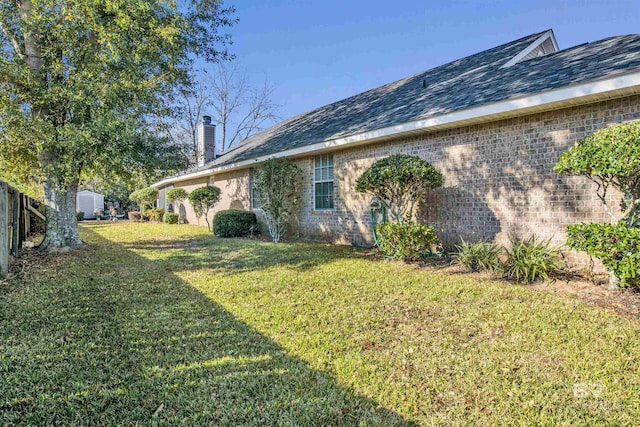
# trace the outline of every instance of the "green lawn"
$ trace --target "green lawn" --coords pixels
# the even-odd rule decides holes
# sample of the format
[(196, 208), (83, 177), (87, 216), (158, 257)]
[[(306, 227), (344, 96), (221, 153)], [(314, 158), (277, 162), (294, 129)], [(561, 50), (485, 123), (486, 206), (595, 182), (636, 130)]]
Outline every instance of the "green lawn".
[(29, 280), (0, 285), (0, 425), (292, 425), (636, 425), (640, 419), (639, 324), (581, 303), (506, 283), (480, 280), (471, 275), (449, 275), (371, 258), (365, 252), (346, 247), (300, 243), (276, 245), (259, 241), (213, 238), (202, 227), (167, 225), (125, 223), (84, 225), (80, 229), (89, 248), (50, 259), (31, 271)]

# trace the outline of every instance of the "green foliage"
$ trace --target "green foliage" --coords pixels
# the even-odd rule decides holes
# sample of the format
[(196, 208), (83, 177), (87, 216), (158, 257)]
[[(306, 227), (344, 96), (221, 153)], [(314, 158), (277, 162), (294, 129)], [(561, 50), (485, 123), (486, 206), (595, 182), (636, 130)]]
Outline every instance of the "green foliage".
[(151, 214), (149, 219), (150, 221), (161, 222), (163, 219), (165, 212), (163, 208), (154, 208), (152, 209), (151, 210)]
[(217, 212), (214, 217), (213, 227), (215, 236), (220, 237), (240, 237), (249, 235), (255, 233), (257, 230), (257, 220), (255, 212), (240, 210), (235, 210), (225, 210)]
[(527, 239), (519, 239), (514, 236), (510, 236), (511, 249), (505, 249), (506, 259), (501, 268), (502, 273), (509, 278), (514, 279), (518, 282), (529, 283), (539, 280), (547, 280), (553, 274), (560, 270), (563, 266), (561, 254), (558, 248), (551, 247), (548, 241), (539, 241), (533, 235)]
[(625, 221), (621, 221), (616, 224), (601, 224), (595, 223), (570, 225), (567, 229), (568, 238), (567, 245), (573, 249), (585, 251), (590, 255), (600, 259), (605, 266), (619, 279), (621, 287), (640, 287), (640, 228), (630, 226)]
[(148, 174), (161, 174), (186, 164), (187, 158), (176, 145), (156, 134), (154, 127), (165, 110), (166, 102), (179, 85), (188, 85), (193, 61), (198, 55), (211, 62), (227, 58), (226, 46), (230, 36), (218, 33), (219, 28), (234, 24), (233, 8), (225, 9), (220, 1), (162, 1), (134, 0), (123, 2), (95, 0), (72, 1), (41, 0), (2, 3), (0, 10), (0, 44), (3, 54), (0, 63), (0, 120), (0, 173), (22, 183), (43, 183), (45, 203), (49, 206), (47, 234), (57, 234), (47, 241), (56, 246), (74, 244), (80, 241), (75, 229), (65, 222), (73, 213), (73, 204), (63, 210), (57, 209), (68, 190), (99, 175), (122, 176), (132, 180)]
[(302, 170), (288, 159), (284, 158), (272, 158), (264, 162), (255, 169), (254, 181), (257, 191), (260, 196), (261, 208), (264, 214), (273, 242), (278, 243), (288, 224), (299, 201), (302, 179)]
[(84, 189), (86, 189), (97, 192), (104, 195), (104, 198), (107, 204), (117, 204), (120, 211), (126, 211), (135, 210), (137, 204), (129, 199), (129, 195), (133, 192), (131, 187), (128, 186), (122, 182), (118, 181), (114, 182), (106, 179), (95, 179), (89, 184), (84, 186)]
[(470, 271), (474, 272), (482, 270), (493, 272), (499, 271), (501, 267), (500, 257), (503, 251), (503, 247), (491, 242), (482, 242), (468, 243), (462, 240), (462, 245), (456, 246), (457, 252), (455, 259), (456, 263), (465, 267)]
[(176, 213), (165, 212), (163, 218), (163, 222), (169, 224), (178, 224), (179, 215)]
[(380, 249), (389, 257), (409, 261), (417, 260), (426, 254), (440, 247), (441, 243), (435, 233), (434, 228), (423, 224), (407, 224), (383, 223), (378, 225), (377, 232)]
[(159, 194), (158, 188), (148, 187), (146, 188), (140, 189), (133, 192), (129, 195), (129, 199), (139, 205), (140, 212), (144, 212), (154, 206)]
[(221, 191), (218, 187), (206, 185), (208, 186), (201, 187), (194, 190), (188, 194), (188, 199), (193, 208), (198, 220), (204, 215), (207, 226), (209, 231), (212, 230), (208, 219), (208, 211), (213, 208), (220, 198)]
[(76, 217), (77, 221), (83, 221), (84, 219), (84, 212), (80, 211), (76, 212)]
[[(624, 123), (602, 129), (578, 141), (575, 146), (562, 154), (554, 169), (559, 174), (583, 176), (591, 180), (597, 184), (597, 194), (614, 220), (631, 218), (636, 215), (640, 204), (640, 121)], [(612, 186), (624, 195), (621, 202), (622, 214), (619, 218), (611, 212), (606, 202), (607, 191)]]
[(174, 208), (178, 211), (178, 223), (185, 223), (184, 218), (182, 218), (182, 207), (183, 203), (188, 197), (189, 193), (182, 188), (173, 188), (168, 190), (166, 194), (166, 198), (169, 203), (175, 204)]
[(383, 202), (393, 221), (400, 223), (412, 220), (414, 207), (417, 201), (423, 197), (428, 190), (437, 188), (443, 185), (443, 176), (429, 163), (420, 157), (403, 154), (395, 154), (376, 162), (356, 180), (356, 191), (370, 193)]
[(187, 199), (189, 193), (184, 189), (182, 188), (173, 188), (169, 190), (168, 190), (166, 194), (166, 200), (170, 203), (180, 203)]

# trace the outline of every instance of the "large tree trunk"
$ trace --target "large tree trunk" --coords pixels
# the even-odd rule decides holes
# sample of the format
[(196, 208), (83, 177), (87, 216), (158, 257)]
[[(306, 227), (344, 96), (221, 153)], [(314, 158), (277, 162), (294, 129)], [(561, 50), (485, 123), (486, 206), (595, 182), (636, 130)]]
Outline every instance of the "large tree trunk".
[[(78, 233), (75, 213), (76, 203), (77, 185), (73, 185), (66, 188), (60, 185), (55, 177), (47, 177), (44, 186), (44, 196), (46, 208), (46, 215), (45, 238), (38, 249), (49, 251), (58, 251), (81, 246), (82, 242)], [(46, 81), (46, 77), (42, 76), (43, 58), (42, 48), (38, 42), (38, 37), (27, 27), (24, 32), (24, 51), (21, 55), (35, 76), (39, 76)], [(31, 0), (23, 0), (17, 3), (21, 19), (25, 22), (30, 22), (33, 11)], [(40, 166), (46, 171), (57, 159), (49, 152), (45, 150), (38, 153)], [(35, 120), (44, 120), (50, 111), (44, 106), (32, 106), (32, 113)]]
[(44, 185), (44, 194), (46, 209), (46, 216), (45, 239), (39, 247), (40, 250), (57, 252), (64, 251), (81, 246), (83, 243), (78, 233), (76, 214), (76, 203), (77, 185), (72, 185), (65, 189), (58, 188), (48, 180)]

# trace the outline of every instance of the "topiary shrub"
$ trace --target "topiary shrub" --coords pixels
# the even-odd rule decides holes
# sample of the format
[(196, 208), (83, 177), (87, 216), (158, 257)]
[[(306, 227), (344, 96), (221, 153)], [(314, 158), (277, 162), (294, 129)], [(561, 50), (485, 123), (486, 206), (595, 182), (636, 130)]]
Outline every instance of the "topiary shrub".
[(178, 224), (179, 216), (179, 214), (175, 213), (165, 212), (163, 216), (163, 222), (169, 224)]
[(441, 247), (441, 243), (436, 235), (433, 227), (421, 224), (406, 224), (384, 223), (379, 225), (376, 230), (380, 249), (384, 252), (387, 257), (409, 261), (413, 261), (418, 259), (430, 252)]
[(146, 209), (153, 208), (158, 197), (159, 193), (158, 188), (148, 187), (133, 192), (129, 195), (129, 199), (139, 205), (140, 211), (145, 213)]
[(640, 228), (629, 226), (627, 222), (621, 221), (616, 224), (601, 224), (595, 223), (570, 225), (567, 230), (568, 236), (567, 245), (574, 249), (584, 251), (600, 260), (620, 282), (612, 284), (625, 288), (632, 287), (640, 287)]
[(176, 209), (179, 215), (178, 220), (179, 223), (185, 223), (184, 218), (180, 217), (182, 210), (183, 203), (188, 197), (188, 192), (182, 188), (174, 188), (167, 191), (166, 195), (166, 199), (168, 202), (176, 205)]
[(208, 186), (201, 187), (194, 190), (188, 195), (188, 199), (193, 208), (198, 221), (204, 215), (208, 230), (211, 231), (211, 227), (208, 218), (208, 211), (213, 208), (220, 198), (221, 191), (218, 187), (206, 185)]
[[(640, 121), (635, 122), (623, 123), (602, 129), (580, 140), (566, 152), (562, 154), (554, 169), (557, 173), (585, 177), (597, 184), (596, 193), (614, 222), (624, 218), (633, 222), (633, 216), (637, 214), (640, 207)], [(615, 188), (622, 194), (621, 211), (619, 215), (610, 209), (607, 203), (607, 193), (610, 188)]]
[(494, 243), (488, 242), (482, 242), (468, 243), (462, 240), (462, 245), (456, 246), (457, 252), (454, 263), (463, 266), (472, 272), (483, 270), (494, 272), (499, 271), (501, 266), (500, 256), (502, 255), (504, 248)]
[(412, 221), (414, 207), (418, 200), (422, 199), (428, 190), (437, 188), (443, 185), (443, 175), (429, 163), (420, 157), (403, 154), (396, 154), (377, 161), (357, 179), (355, 188), (357, 192), (366, 192), (376, 197), (383, 203), (393, 222), (402, 223)]
[(553, 274), (559, 271), (563, 266), (561, 253), (558, 248), (551, 247), (548, 241), (539, 241), (533, 235), (527, 239), (519, 239), (514, 236), (510, 236), (511, 249), (505, 249), (506, 259), (501, 267), (502, 273), (507, 277), (515, 280), (519, 283), (530, 283), (539, 280), (547, 280)]
[(257, 228), (257, 218), (254, 212), (233, 209), (220, 211), (215, 214), (213, 222), (214, 235), (218, 237), (241, 237), (249, 235), (256, 232)]

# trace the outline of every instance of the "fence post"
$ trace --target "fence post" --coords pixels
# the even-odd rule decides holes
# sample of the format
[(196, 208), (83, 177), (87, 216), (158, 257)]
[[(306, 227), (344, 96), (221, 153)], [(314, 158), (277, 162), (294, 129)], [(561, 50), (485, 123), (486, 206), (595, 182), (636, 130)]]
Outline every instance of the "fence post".
[(9, 211), (8, 206), (8, 184), (4, 182), (0, 181), (0, 278), (7, 277), (8, 273), (9, 251), (10, 244), (9, 237), (9, 226), (8, 215)]
[(24, 194), (19, 194), (19, 207), (18, 205), (19, 212), (19, 224), (20, 224), (18, 248), (21, 252), (23, 244), (26, 239), (27, 235), (27, 227), (28, 227), (25, 214), (26, 210), (26, 203), (25, 205), (26, 197)]
[(14, 257), (18, 257), (20, 253), (20, 235), (21, 231), (20, 216), (20, 194), (18, 190), (14, 189), (13, 192), (12, 202), (13, 206), (12, 225), (12, 238), (11, 253)]

